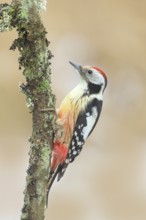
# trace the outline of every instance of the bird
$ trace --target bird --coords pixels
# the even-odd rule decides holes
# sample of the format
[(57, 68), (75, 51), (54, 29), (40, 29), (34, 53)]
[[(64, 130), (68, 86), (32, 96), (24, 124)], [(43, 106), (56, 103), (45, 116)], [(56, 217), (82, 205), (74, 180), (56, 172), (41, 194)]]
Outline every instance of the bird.
[(51, 169), (48, 181), (47, 193), (46, 202), (46, 206), (48, 203), (48, 196), (52, 185), (56, 177), (58, 182), (62, 178), (69, 164), (73, 162), (80, 153), (87, 139), (90, 135), (95, 127), (99, 118), (102, 108), (103, 98), (103, 94), (107, 85), (107, 76), (104, 71), (97, 67), (93, 66), (82, 66), (69, 61), (70, 64), (76, 69), (80, 76), (80, 81), (78, 85), (74, 89), (69, 92), (62, 102), (58, 110), (57, 115), (55, 135), (52, 150), (51, 165)]

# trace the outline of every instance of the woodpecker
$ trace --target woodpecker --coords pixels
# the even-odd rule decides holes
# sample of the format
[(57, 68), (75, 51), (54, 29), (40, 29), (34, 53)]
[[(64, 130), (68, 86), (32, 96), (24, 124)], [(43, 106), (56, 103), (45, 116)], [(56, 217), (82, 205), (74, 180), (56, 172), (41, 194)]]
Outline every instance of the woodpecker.
[(86, 140), (92, 132), (99, 118), (101, 111), (102, 107), (103, 93), (107, 85), (107, 77), (105, 73), (100, 69), (96, 67), (92, 66), (83, 66), (75, 64), (72, 62), (68, 62), (79, 72), (81, 80), (79, 84), (67, 95), (61, 104), (58, 112), (56, 124), (56, 129), (53, 147), (52, 152), (51, 166), (51, 170), (49, 179), (48, 183), (47, 202), (48, 200), (48, 195), (51, 187), (57, 175), (58, 182), (64, 174), (69, 163), (73, 162), (80, 153)]

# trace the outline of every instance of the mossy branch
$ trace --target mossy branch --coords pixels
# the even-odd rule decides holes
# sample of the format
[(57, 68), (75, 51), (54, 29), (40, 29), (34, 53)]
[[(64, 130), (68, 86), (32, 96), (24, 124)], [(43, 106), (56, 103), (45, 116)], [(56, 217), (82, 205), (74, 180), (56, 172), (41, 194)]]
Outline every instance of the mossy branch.
[(12, 30), (13, 27), (12, 26), (11, 22), (13, 17), (12, 14), (13, 8), (12, 6), (5, 3), (6, 4), (0, 4), (0, 32), (2, 32)]
[(29, 167), (27, 171), (26, 186), (24, 194), (24, 205), (22, 211), (21, 220), (43, 220), (44, 216), (46, 197), (47, 184), (48, 180), (50, 163), (52, 142), (56, 116), (55, 111), (55, 99), (50, 86), (51, 81), (50, 77), (51, 73), (50, 66), (50, 61), (52, 55), (48, 47), (49, 43), (46, 37), (47, 33), (40, 19), (40, 12), (45, 6), (47, 0), (13, 0), (11, 5), (5, 4), (0, 4), (0, 31), (5, 31), (10, 30), (15, 27), (18, 33), (18, 38), (15, 39), (10, 49), (13, 50), (18, 49), (20, 53), (19, 62), (19, 68), (22, 69), (27, 83), (21, 85), (21, 91), (26, 94), (27, 104), (32, 115), (32, 120), (33, 128), (32, 135), (29, 140), (31, 145), (30, 148), (30, 152)]

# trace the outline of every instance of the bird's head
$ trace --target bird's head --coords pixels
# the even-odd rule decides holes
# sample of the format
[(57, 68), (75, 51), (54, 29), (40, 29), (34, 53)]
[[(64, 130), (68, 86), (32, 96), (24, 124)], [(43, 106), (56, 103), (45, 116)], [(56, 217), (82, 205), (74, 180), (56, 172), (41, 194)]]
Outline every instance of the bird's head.
[(81, 78), (87, 82), (87, 84), (93, 84), (99, 86), (103, 87), (102, 88), (102, 90), (103, 92), (106, 87), (107, 83), (107, 77), (105, 73), (100, 69), (98, 67), (92, 66), (83, 66), (75, 64), (74, 63), (69, 61), (69, 62), (80, 74)]

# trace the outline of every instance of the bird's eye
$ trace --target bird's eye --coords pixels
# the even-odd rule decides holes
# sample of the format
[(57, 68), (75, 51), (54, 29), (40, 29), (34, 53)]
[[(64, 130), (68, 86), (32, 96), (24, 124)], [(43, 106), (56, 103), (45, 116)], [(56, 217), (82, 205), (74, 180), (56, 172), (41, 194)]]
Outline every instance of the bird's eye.
[(88, 70), (88, 73), (91, 74), (93, 73), (92, 70)]

